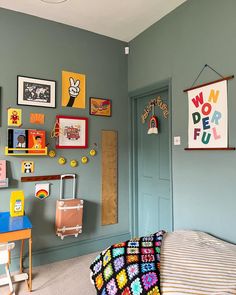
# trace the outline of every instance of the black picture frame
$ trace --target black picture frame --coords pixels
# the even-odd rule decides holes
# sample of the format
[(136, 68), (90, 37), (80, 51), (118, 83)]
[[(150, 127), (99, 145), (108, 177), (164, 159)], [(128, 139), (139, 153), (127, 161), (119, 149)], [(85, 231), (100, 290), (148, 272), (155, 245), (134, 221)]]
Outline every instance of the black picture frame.
[(17, 104), (20, 105), (40, 107), (55, 108), (56, 108), (56, 82), (55, 80), (51, 80), (31, 77), (18, 75), (17, 78)]

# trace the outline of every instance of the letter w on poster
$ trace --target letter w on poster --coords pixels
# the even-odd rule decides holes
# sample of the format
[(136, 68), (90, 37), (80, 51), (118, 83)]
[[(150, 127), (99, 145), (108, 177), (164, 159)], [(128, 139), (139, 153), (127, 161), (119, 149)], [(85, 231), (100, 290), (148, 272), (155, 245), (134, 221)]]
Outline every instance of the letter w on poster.
[(202, 87), (201, 87), (188, 91), (189, 115), (188, 138), (188, 148), (224, 148), (228, 147), (228, 120), (227, 97), (227, 81), (221, 81)]

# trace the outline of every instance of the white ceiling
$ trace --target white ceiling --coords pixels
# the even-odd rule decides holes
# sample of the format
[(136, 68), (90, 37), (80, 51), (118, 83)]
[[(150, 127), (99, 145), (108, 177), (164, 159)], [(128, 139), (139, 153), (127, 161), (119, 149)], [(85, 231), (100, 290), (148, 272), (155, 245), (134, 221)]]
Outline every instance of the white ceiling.
[(45, 3), (39, 0), (0, 0), (0, 7), (32, 15), (77, 27), (117, 39), (128, 42), (171, 11), (181, 4), (187, 0), (98, 0), (67, 0), (66, 2), (59, 4), (51, 4)]

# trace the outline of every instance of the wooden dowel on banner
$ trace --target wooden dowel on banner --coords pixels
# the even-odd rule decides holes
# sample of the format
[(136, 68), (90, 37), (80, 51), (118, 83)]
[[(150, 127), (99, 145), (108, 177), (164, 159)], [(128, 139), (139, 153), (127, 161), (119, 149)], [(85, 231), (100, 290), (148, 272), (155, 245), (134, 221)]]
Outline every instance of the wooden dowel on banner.
[[(43, 176), (35, 176), (25, 177), (21, 177), (21, 182), (29, 182), (42, 181), (59, 180), (61, 179), (61, 175), (47, 175)], [(66, 176), (65, 179), (71, 179), (74, 177), (72, 176)]]
[(188, 92), (188, 91), (196, 89), (202, 87), (206, 86), (219, 82), (226, 80), (230, 80), (234, 78), (234, 75), (232, 75), (221, 79), (206, 83), (199, 85), (183, 90), (183, 92)]

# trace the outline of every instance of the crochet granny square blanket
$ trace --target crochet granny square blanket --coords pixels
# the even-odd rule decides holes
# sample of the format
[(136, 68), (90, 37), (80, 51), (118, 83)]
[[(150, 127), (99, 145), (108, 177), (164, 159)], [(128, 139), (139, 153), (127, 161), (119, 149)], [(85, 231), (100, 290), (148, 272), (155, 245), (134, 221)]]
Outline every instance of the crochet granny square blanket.
[(150, 295), (160, 295), (160, 254), (162, 241), (165, 231), (160, 231), (152, 235), (133, 239), (121, 243), (115, 244), (105, 250), (99, 255), (97, 257), (90, 267), (92, 274), (92, 279), (98, 295), (141, 295), (145, 294)]

